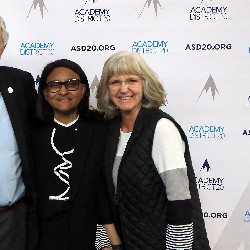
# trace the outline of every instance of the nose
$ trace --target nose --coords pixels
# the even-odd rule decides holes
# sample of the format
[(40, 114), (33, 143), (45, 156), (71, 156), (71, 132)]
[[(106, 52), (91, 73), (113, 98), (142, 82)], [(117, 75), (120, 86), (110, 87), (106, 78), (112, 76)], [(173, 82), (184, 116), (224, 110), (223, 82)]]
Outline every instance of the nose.
[(126, 82), (124, 81), (121, 82), (120, 91), (123, 92), (127, 92), (128, 90), (128, 86)]
[(59, 92), (57, 92), (61, 95), (64, 95), (68, 94), (68, 91), (64, 84), (62, 84)]

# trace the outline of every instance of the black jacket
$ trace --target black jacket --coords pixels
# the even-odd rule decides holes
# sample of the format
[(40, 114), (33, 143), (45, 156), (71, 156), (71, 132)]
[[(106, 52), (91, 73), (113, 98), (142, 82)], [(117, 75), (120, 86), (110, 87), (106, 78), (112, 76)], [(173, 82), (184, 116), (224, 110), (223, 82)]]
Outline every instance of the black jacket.
[[(142, 109), (139, 113), (135, 123), (134, 129), (128, 143), (120, 164), (118, 176), (117, 193), (116, 199), (119, 206), (119, 218), (116, 218), (116, 224), (122, 234), (126, 250), (162, 250), (166, 249), (166, 231), (168, 222), (170, 218), (168, 218), (168, 202), (165, 190), (165, 187), (155, 166), (151, 155), (154, 133), (157, 122), (162, 118), (167, 118), (174, 122), (180, 133), (185, 144), (185, 156), (193, 211), (192, 218), (194, 225), (194, 240), (193, 249), (198, 250), (205, 250), (210, 249), (205, 228), (199, 197), (196, 185), (194, 170), (193, 169), (187, 139), (179, 124), (169, 115), (158, 109)], [(113, 122), (109, 130), (107, 146), (106, 163), (106, 171), (110, 197), (113, 202), (114, 214), (116, 214), (116, 210), (114, 202), (114, 189), (112, 179), (112, 169), (119, 139), (120, 127), (120, 118), (118, 117)]]
[(36, 242), (37, 234), (34, 213), (35, 195), (34, 186), (32, 178), (31, 142), (30, 141), (31, 122), (34, 111), (35, 105), (36, 94), (34, 81), (32, 75), (29, 73), (15, 68), (0, 66), (0, 91), (3, 97), (9, 115), (16, 139), (21, 160), (22, 168), (22, 175), (26, 190), (26, 194), (24, 199), (28, 209), (27, 227), (28, 231), (27, 240), (27, 249), (34, 249)]
[[(107, 189), (104, 178), (102, 176), (103, 159), (106, 136), (106, 122), (94, 116), (80, 116), (77, 129), (77, 135), (75, 143), (70, 178), (70, 202), (68, 210), (70, 215), (69, 218), (69, 227), (70, 249), (75, 250), (89, 249), (90, 250), (95, 249), (95, 236), (97, 223), (111, 223), (112, 221), (107, 193), (105, 199), (105, 192)], [(33, 130), (33, 145), (35, 164), (35, 183), (37, 188), (38, 198), (38, 212), (39, 224), (42, 222), (39, 211), (43, 209), (43, 199), (40, 198), (44, 196), (44, 185), (46, 185), (46, 173), (49, 160), (48, 147), (51, 148), (51, 135), (53, 128), (53, 123), (50, 122), (37, 126)], [(54, 236), (49, 234), (47, 241), (53, 242)], [(54, 162), (50, 164), (52, 165), (51, 171), (53, 171)], [(55, 222), (50, 225), (55, 227)], [(46, 250), (52, 249), (48, 247)], [(63, 242), (63, 239), (58, 240)]]

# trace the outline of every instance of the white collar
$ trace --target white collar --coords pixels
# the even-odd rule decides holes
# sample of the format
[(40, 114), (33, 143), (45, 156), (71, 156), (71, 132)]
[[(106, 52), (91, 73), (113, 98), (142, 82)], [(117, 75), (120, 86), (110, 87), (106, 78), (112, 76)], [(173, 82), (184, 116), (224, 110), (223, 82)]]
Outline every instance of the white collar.
[(71, 122), (67, 124), (62, 123), (54, 118), (54, 121), (58, 124), (64, 127), (69, 127), (76, 123), (79, 118), (79, 114), (76, 119)]

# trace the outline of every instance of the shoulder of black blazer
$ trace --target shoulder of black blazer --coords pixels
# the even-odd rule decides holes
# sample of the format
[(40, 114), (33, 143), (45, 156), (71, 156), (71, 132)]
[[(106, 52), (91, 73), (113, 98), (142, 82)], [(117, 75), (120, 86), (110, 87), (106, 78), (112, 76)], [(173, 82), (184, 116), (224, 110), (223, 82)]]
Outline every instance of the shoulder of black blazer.
[(34, 82), (32, 75), (28, 72), (18, 69), (10, 67), (0, 66), (0, 90), (2, 95), (9, 114), (10, 119), (14, 130), (22, 162), (23, 170), (23, 176), (25, 183), (27, 183), (29, 172), (28, 165), (29, 167), (29, 151), (28, 147), (29, 143), (29, 139), (30, 127), (33, 111), (35, 107), (36, 92)]
[(17, 92), (16, 99), (17, 102), (23, 102), (27, 103), (28, 109), (32, 111), (33, 113), (35, 106), (36, 92), (35, 87), (35, 83), (33, 77), (29, 72), (19, 69), (11, 67), (1, 66), (0, 67), (0, 92), (6, 92), (2, 94), (5, 99), (11, 92), (9, 91)]

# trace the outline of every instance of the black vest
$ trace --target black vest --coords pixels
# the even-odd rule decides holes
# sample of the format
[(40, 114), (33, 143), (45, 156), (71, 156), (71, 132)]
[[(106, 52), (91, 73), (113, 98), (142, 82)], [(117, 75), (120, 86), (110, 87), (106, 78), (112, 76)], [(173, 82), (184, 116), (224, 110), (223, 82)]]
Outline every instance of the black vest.
[[(168, 206), (168, 202), (165, 187), (152, 158), (152, 148), (155, 129), (157, 122), (162, 118), (166, 118), (174, 122), (180, 133), (185, 144), (185, 158), (187, 166), (187, 171), (190, 184), (190, 190), (193, 210), (194, 236), (194, 244), (193, 249), (198, 250), (205, 250), (210, 249), (208, 242), (198, 193), (187, 140), (185, 135), (179, 124), (170, 116), (159, 109), (142, 109), (139, 113), (135, 123), (134, 129), (126, 147), (120, 166), (118, 176), (118, 182), (116, 200), (119, 207), (119, 218), (123, 237), (126, 250), (166, 250), (166, 232), (168, 220), (167, 216)], [(116, 120), (111, 124), (110, 129), (107, 147), (107, 172), (110, 194), (114, 202), (114, 189), (112, 183), (112, 168), (119, 138), (120, 126), (120, 118), (116, 118)]]

